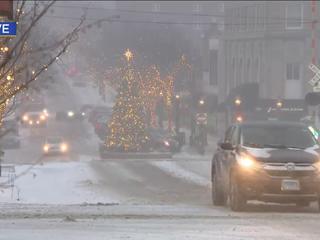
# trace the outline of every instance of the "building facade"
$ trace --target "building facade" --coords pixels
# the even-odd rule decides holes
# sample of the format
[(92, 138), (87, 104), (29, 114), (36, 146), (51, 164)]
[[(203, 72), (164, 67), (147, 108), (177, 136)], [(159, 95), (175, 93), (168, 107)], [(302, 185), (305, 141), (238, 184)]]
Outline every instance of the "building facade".
[[(285, 99), (304, 99), (306, 93), (312, 89), (307, 82), (312, 78), (312, 72), (308, 69), (312, 56), (311, 29), (312, 19), (311, 1), (270, 1), (242, 2), (225, 2), (224, 11), (225, 9), (225, 27), (221, 39), (220, 50), (223, 52), (221, 62), (224, 67), (219, 73), (218, 79), (219, 91), (219, 102), (223, 102), (229, 94), (232, 89), (244, 83), (253, 82), (259, 83), (260, 98)], [(319, 2), (317, 1), (317, 8), (319, 8)], [(317, 49), (317, 56), (320, 54)], [(317, 32), (317, 39), (319, 35)]]
[[(191, 64), (192, 68), (192, 74), (186, 71), (178, 76), (177, 81), (177, 91), (181, 90), (185, 91), (185, 88), (180, 89), (182, 85), (188, 85), (189, 90), (191, 95), (201, 95), (208, 96), (208, 102), (212, 102), (213, 97), (217, 95), (218, 77), (218, 70), (221, 66), (217, 66), (218, 59), (218, 55), (222, 53), (218, 51), (219, 47), (219, 36), (223, 28), (223, 5), (222, 1), (188, 1), (184, 2), (176, 1), (116, 1), (116, 9), (118, 9), (122, 19), (127, 19), (146, 20), (156, 22), (169, 22), (168, 27), (173, 24), (185, 40), (193, 43), (187, 56), (187, 62)], [(185, 82), (180, 84), (178, 81)], [(191, 81), (194, 83), (186, 83)]]

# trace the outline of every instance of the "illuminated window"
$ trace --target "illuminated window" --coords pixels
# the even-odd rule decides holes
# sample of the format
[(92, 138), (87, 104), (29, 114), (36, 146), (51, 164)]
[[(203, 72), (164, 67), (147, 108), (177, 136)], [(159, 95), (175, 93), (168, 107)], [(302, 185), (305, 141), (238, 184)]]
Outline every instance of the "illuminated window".
[(286, 79), (289, 80), (300, 80), (300, 67), (301, 69), (300, 63), (287, 63), (286, 68)]

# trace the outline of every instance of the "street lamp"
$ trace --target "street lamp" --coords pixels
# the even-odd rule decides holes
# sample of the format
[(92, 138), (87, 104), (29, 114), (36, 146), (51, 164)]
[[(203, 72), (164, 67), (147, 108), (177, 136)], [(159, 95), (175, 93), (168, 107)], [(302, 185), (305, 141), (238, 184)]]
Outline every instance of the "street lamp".
[(199, 102), (200, 105), (204, 105), (204, 103), (205, 103), (203, 99), (202, 98)]
[(284, 105), (283, 104), (279, 99), (276, 104), (278, 108), (280, 108)]
[(175, 105), (176, 109), (175, 110), (176, 114), (175, 115), (175, 123), (176, 133), (178, 134), (180, 130), (180, 95), (176, 94), (178, 95), (175, 95), (175, 100), (176, 98)]
[(236, 104), (234, 105), (240, 106), (242, 102), (240, 98), (236, 98), (234, 102)]

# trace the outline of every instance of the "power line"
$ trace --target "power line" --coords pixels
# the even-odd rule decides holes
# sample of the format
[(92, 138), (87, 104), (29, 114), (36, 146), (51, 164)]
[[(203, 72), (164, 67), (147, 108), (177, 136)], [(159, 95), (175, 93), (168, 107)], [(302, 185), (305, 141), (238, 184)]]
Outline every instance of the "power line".
[[(163, 15), (184, 16), (193, 17), (191, 16), (198, 17), (205, 17), (224, 18), (228, 16), (215, 14), (194, 13), (171, 12), (165, 11), (148, 11), (138, 10), (120, 9), (116, 9), (100, 7), (91, 7), (73, 6), (69, 5), (65, 6), (58, 5), (54, 5), (50, 8), (53, 8), (76, 9), (74, 8), (85, 10), (95, 10), (116, 12), (133, 13), (142, 14)], [(237, 16), (236, 18), (245, 19), (266, 19), (269, 17), (249, 16)], [(292, 18), (276, 17), (272, 17), (272, 19), (283, 20), (287, 21), (287, 22), (292, 20), (301, 22), (301, 18)], [(306, 19), (303, 21), (313, 21), (310, 19)], [(231, 18), (235, 19), (235, 17)]]
[[(124, 20), (108, 19), (90, 18), (86, 18), (86, 20), (99, 21), (103, 21), (113, 23), (121, 23), (142, 24), (150, 24), (171, 25), (211, 25), (232, 26), (240, 26), (247, 25), (247, 23), (238, 23), (208, 22), (186, 22), (166, 21), (158, 21), (138, 20)], [(52, 15), (51, 16), (47, 15), (43, 17), (60, 19), (77, 20), (81, 20), (81, 18), (77, 17), (56, 16)], [(262, 23), (265, 25), (276, 25), (288, 23), (287, 21), (283, 21), (281, 22), (268, 22)], [(315, 22), (313, 21), (298, 21), (294, 22), (289, 22), (292, 23), (311, 24)]]
[(55, 5), (51, 7), (54, 8), (61, 8), (70, 9), (68, 8), (75, 9), (75, 8), (82, 9), (94, 10), (107, 11), (117, 12), (134, 13), (144, 14), (163, 15), (172, 15), (191, 16), (210, 17), (224, 17), (224, 15), (205, 14), (197, 13), (189, 13), (175, 12), (155, 11), (149, 11), (137, 10), (121, 9), (113, 8), (115, 9), (109, 8), (99, 7), (92, 7), (72, 6), (71, 5), (63, 6)]

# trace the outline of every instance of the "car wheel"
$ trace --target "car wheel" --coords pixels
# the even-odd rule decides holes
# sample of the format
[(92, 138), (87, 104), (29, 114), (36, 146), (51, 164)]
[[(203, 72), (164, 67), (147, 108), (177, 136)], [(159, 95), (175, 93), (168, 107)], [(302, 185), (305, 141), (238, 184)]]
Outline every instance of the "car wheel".
[(241, 192), (240, 189), (239, 184), (236, 180), (234, 176), (231, 177), (230, 190), (229, 196), (230, 198), (230, 207), (232, 211), (244, 211), (247, 203), (247, 201), (245, 197)]
[(217, 178), (216, 174), (214, 174), (212, 180), (212, 199), (213, 205), (217, 206), (221, 206), (225, 205), (226, 200), (224, 194), (223, 190), (219, 184), (217, 180)]

